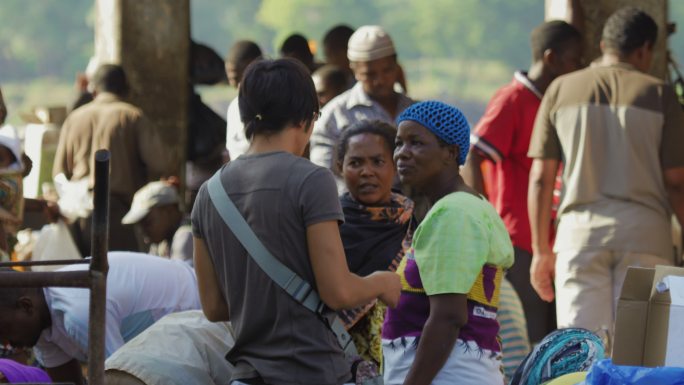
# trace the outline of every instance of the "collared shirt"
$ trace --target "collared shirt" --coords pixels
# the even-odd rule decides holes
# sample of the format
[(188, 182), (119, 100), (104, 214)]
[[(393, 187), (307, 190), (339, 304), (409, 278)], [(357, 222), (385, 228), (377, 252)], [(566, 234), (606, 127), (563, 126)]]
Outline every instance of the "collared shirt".
[[(166, 314), (187, 310), (201, 309), (194, 271), (187, 264), (177, 261), (170, 261), (140, 253), (124, 252), (108, 252), (109, 268), (107, 279), (105, 335), (105, 357), (109, 356), (130, 340)], [(87, 361), (88, 341), (89, 289), (49, 287), (43, 289), (51, 319), (51, 326), (43, 330), (34, 350), (37, 360), (47, 368), (54, 368), (74, 359), (82, 362)], [(79, 271), (87, 269), (87, 265), (80, 264), (63, 267), (57, 271)]]
[(537, 115), (528, 155), (533, 158), (562, 160), (564, 164), (563, 175), (563, 186), (555, 251), (574, 251), (586, 248), (598, 248), (651, 254), (667, 258), (672, 256), (671, 221), (671, 210), (663, 180), (663, 169), (684, 166), (684, 152), (680, 151), (684, 139), (684, 115), (671, 87), (661, 80), (639, 71), (626, 63), (591, 67), (558, 78), (547, 89)]
[[(334, 150), (341, 132), (348, 125), (365, 120), (380, 120), (395, 125), (395, 117), (390, 115), (381, 105), (364, 92), (362, 84), (357, 82), (352, 88), (333, 99), (322, 109), (321, 117), (314, 126), (314, 130), (310, 142), (311, 146), (310, 159), (314, 164), (332, 169), (335, 163)], [(415, 102), (404, 94), (398, 94), (397, 109), (398, 114)]]
[(73, 111), (65, 121), (61, 130), (53, 168), (53, 175), (64, 173), (68, 180), (74, 181), (88, 178), (90, 187), (94, 186), (94, 154), (97, 149), (108, 149), (111, 155), (110, 178), (111, 193), (123, 196), (130, 200), (136, 191), (147, 182), (161, 177), (175, 174), (179, 171), (173, 166), (178, 163), (172, 161), (174, 152), (164, 145), (151, 123), (138, 108), (111, 93), (101, 93), (91, 102)]

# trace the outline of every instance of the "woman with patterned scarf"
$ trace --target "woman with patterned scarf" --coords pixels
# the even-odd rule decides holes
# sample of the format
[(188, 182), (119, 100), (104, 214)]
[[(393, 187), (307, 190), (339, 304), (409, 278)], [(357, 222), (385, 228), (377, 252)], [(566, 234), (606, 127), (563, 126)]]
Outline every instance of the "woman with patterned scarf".
[[(392, 191), (392, 186), (395, 179), (395, 169), (393, 159), (395, 129), (389, 124), (379, 121), (363, 121), (350, 126), (343, 131), (337, 147), (338, 165), (348, 190), (340, 198), (346, 222), (340, 226), (340, 231), (350, 271), (362, 276), (384, 270), (395, 271), (403, 255), (404, 247), (410, 246), (410, 235), (412, 227), (413, 202), (406, 197)], [(381, 330), (386, 306), (376, 301), (360, 308), (339, 312), (340, 317), (352, 336), (361, 357), (381, 367), (382, 362)]]

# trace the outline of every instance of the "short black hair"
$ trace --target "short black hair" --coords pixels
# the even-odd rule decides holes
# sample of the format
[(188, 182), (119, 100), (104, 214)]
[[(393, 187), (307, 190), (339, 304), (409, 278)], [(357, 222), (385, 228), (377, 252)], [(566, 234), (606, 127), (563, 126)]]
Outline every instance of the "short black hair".
[(252, 61), (262, 56), (262, 52), (258, 45), (255, 42), (247, 40), (241, 40), (234, 43), (231, 47), (225, 59), (226, 62), (229, 62), (239, 66), (245, 67)]
[(607, 49), (613, 50), (622, 55), (629, 54), (646, 43), (653, 45), (657, 39), (658, 31), (658, 27), (654, 20), (645, 12), (635, 7), (624, 7), (612, 14), (607, 20), (603, 28), (601, 40)]
[(266, 135), (279, 132), (290, 124), (298, 124), (304, 121), (308, 126), (319, 111), (319, 104), (313, 81), (307, 68), (300, 62), (294, 59), (285, 58), (274, 60), (261, 60), (253, 62), (247, 68), (239, 90), (238, 102), (241, 119), (245, 126), (245, 133), (248, 139), (258, 134)]
[(333, 27), (324, 35), (323, 41), (323, 45), (331, 49), (336, 50), (343, 50), (346, 52), (348, 45), (348, 41), (354, 32), (354, 29), (349, 26), (344, 24), (340, 24)]
[(338, 162), (342, 163), (347, 152), (349, 141), (352, 137), (363, 134), (372, 134), (381, 137), (390, 153), (393, 154), (395, 149), (395, 140), (397, 131), (395, 127), (385, 122), (378, 120), (364, 120), (352, 124), (344, 128), (338, 140), (336, 149)]
[(311, 51), (309, 46), (308, 41), (303, 35), (296, 33), (287, 37), (281, 46), (280, 51), (281, 55), (287, 57), (292, 57), (303, 61), (306, 65), (310, 64), (313, 60), (313, 55)]
[(533, 61), (538, 61), (542, 59), (545, 51), (550, 49), (555, 52), (559, 52), (566, 48), (569, 41), (581, 41), (582, 37), (581, 33), (573, 26), (564, 21), (555, 20), (542, 23), (533, 30), (530, 36), (530, 41)]
[(335, 89), (339, 90), (343, 90), (347, 88), (348, 82), (347, 73), (339, 67), (335, 65), (330, 64), (326, 64), (314, 72), (313, 76), (319, 76), (322, 81)]
[(125, 72), (122, 66), (114, 64), (103, 64), (98, 68), (93, 77), (93, 81), (95, 89), (100, 92), (109, 92), (121, 96), (126, 95), (129, 90), (129, 86)]

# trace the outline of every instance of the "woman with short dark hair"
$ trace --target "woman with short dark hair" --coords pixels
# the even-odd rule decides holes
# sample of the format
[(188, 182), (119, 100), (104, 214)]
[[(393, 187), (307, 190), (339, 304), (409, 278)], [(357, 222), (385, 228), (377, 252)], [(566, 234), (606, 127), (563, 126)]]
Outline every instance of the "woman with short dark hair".
[[(412, 220), (413, 202), (404, 196), (391, 190), (396, 174), (393, 156), (396, 129), (387, 123), (380, 121), (360, 121), (346, 128), (342, 133), (337, 145), (338, 165), (348, 191), (339, 196), (346, 222), (339, 227), (349, 268), (354, 273), (365, 276), (377, 271), (395, 271), (404, 253), (404, 249), (410, 246), (410, 234), (415, 225)], [(386, 308), (381, 304), (373, 302), (359, 308), (339, 312), (341, 318), (353, 338), (360, 356), (364, 359), (382, 367), (381, 329)]]
[[(329, 308), (336, 310), (358, 307), (378, 298), (389, 305), (396, 305), (400, 284), (396, 274), (380, 271), (363, 278), (348, 272), (338, 226), (343, 219), (334, 178), (329, 170), (316, 166), (301, 156), (309, 140), (319, 109), (315, 88), (307, 69), (292, 59), (255, 61), (248, 67), (241, 84), (239, 99), (240, 115), (251, 143), (248, 152), (229, 163), (220, 170), (220, 181), (230, 198), (264, 247), (279, 261), (312, 285)], [(223, 221), (211, 201), (206, 184), (200, 189), (192, 214), (195, 265), (203, 311), (210, 321), (230, 321), (235, 331), (235, 344), (225, 357), (236, 367), (232, 379), (237, 384), (309, 384), (340, 385), (350, 378), (350, 368), (336, 339), (324, 319), (295, 300), (264, 273)]]

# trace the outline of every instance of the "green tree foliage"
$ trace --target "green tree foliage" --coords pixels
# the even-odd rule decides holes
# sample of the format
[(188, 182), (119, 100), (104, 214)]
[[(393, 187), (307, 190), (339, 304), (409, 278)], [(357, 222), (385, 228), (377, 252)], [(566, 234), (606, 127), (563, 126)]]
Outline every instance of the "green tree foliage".
[[(392, 35), (398, 48), (401, 58), (426, 60), (444, 58), (472, 61), (479, 60), (500, 62), (511, 68), (525, 68), (529, 63), (529, 31), (543, 20), (544, 2), (540, 0), (274, 0), (191, 0), (193, 39), (211, 45), (220, 55), (225, 55), (230, 45), (238, 39), (252, 39), (273, 55), (284, 38), (294, 32), (300, 32), (312, 40), (320, 41), (326, 30), (335, 24), (344, 23), (356, 27), (365, 24), (378, 24), (384, 26)], [(83, 70), (93, 51), (93, 7), (95, 0), (0, 0), (0, 82), (21, 81), (50, 75), (70, 82), (75, 72)], [(679, 59), (684, 57), (684, 24), (673, 37), (670, 45)], [(670, 19), (684, 23), (684, 0), (671, 0), (670, 4)]]
[(77, 70), (83, 71), (92, 52), (93, 40), (92, 11), (94, 2), (85, 0), (33, 1), (19, 0), (1, 0), (0, 5), (0, 81), (29, 79), (38, 76), (48, 76), (72, 78)]
[(393, 37), (402, 57), (408, 58), (431, 57), (455, 57), (465, 59), (481, 59), (507, 61), (515, 67), (526, 66), (529, 60), (528, 37), (530, 29), (543, 21), (543, 5), (537, 0), (432, 0), (428, 2), (421, 0), (377, 0), (373, 1), (355, 0), (263, 0), (256, 16), (256, 21), (277, 33), (270, 45), (276, 47), (290, 33), (299, 32), (311, 39), (320, 40), (327, 29), (338, 23), (346, 23), (354, 27), (366, 24), (378, 24), (384, 26)]
[(213, 47), (221, 56), (225, 55), (234, 41), (245, 39), (253, 40), (262, 44), (271, 40), (274, 35), (273, 31), (260, 23), (255, 22), (255, 17), (261, 6), (261, 2), (256, 0), (238, 0), (234, 1), (216, 0), (191, 0), (191, 26), (193, 39)]

